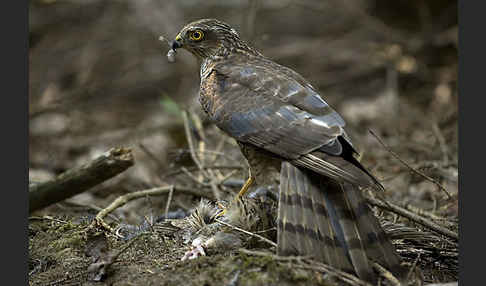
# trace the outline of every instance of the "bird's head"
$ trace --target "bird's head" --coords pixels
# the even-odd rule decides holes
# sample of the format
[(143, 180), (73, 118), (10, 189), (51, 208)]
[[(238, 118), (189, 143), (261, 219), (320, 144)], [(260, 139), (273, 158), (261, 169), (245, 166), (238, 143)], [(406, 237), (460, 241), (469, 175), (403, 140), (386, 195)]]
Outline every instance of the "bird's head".
[(204, 19), (192, 22), (183, 27), (174, 40), (171, 45), (172, 49), (184, 48), (193, 54), (199, 59), (203, 59), (217, 54), (221, 52), (221, 50), (232, 50), (236, 49), (245, 50), (251, 50), (240, 38), (238, 33), (234, 29), (224, 22), (214, 19)]

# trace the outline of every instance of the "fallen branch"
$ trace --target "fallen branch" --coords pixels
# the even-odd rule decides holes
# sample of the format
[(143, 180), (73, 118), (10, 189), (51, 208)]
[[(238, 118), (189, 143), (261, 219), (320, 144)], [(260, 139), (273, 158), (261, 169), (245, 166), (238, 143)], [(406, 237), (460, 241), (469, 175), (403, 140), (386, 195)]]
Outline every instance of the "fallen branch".
[(61, 174), (54, 179), (43, 183), (33, 185), (29, 187), (29, 212), (35, 211), (83, 192), (109, 179), (126, 170), (134, 164), (133, 156), (130, 149), (122, 148), (113, 148), (97, 158), (80, 167), (73, 168)]
[(399, 206), (393, 204), (389, 202), (385, 202), (371, 197), (367, 197), (367, 199), (370, 204), (378, 207), (390, 211), (399, 215), (407, 218), (412, 221), (432, 230), (455, 240), (458, 240), (458, 234), (425, 218), (420, 216), (405, 209)]
[(140, 191), (130, 193), (123, 195), (119, 197), (108, 206), (98, 213), (96, 217), (99, 218), (103, 218), (117, 208), (123, 205), (132, 200), (140, 198), (147, 196), (154, 196), (166, 194), (169, 194), (171, 191), (195, 196), (204, 197), (211, 199), (215, 199), (212, 196), (200, 191), (194, 190), (188, 188), (178, 187), (170, 185), (170, 186), (159, 187)]
[(152, 195), (159, 195), (167, 193), (173, 189), (173, 186), (164, 186), (166, 187), (161, 187), (140, 191), (129, 193), (121, 196), (116, 199), (108, 206), (99, 212), (96, 216), (96, 220), (102, 220), (110, 213), (121, 206), (125, 205), (127, 203), (132, 200)]
[(130, 201), (148, 196), (156, 196), (160, 195), (169, 194), (169, 196), (171, 192), (177, 192), (201, 197), (205, 197), (211, 199), (215, 199), (210, 195), (200, 191), (187, 188), (177, 187), (171, 185), (169, 186), (159, 187), (140, 191), (129, 193), (121, 196), (116, 199), (108, 206), (100, 211), (96, 216), (93, 222), (92, 226), (97, 223), (99, 224), (109, 231), (113, 231), (103, 220), (105, 217), (116, 209), (124, 205)]

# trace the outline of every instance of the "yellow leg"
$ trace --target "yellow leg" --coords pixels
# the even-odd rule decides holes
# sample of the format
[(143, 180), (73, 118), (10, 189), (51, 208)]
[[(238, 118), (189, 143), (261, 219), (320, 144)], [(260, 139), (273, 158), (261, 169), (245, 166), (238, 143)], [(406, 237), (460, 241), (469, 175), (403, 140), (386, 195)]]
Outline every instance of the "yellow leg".
[[(234, 199), (235, 202), (241, 198), (248, 190), (250, 187), (254, 182), (254, 180), (250, 172), (249, 177), (245, 183), (242, 187), (237, 195)], [(219, 217), (225, 214), (226, 212), (226, 208), (222, 206), (222, 205), (218, 203), (219, 207), (222, 208), (222, 211), (215, 216), (218, 217)]]
[(254, 180), (252, 176), (250, 175), (249, 177), (239, 192), (236, 198), (236, 199), (240, 198), (248, 191), (249, 187), (253, 184)]

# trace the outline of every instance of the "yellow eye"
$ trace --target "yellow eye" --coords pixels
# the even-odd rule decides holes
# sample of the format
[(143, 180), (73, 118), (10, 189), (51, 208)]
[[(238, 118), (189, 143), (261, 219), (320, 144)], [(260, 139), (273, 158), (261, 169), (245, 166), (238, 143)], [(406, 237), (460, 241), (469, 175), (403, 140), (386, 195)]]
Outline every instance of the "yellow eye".
[(197, 30), (193, 31), (190, 35), (190, 39), (195, 41), (199, 41), (203, 39), (204, 35), (204, 33), (200, 30)]

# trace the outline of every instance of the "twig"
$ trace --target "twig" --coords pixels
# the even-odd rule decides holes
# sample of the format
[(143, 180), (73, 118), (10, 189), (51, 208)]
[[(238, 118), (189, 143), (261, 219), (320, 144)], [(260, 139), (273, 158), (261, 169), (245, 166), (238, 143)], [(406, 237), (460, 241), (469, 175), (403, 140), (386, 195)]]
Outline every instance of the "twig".
[(186, 136), (190, 150), (190, 153), (193, 160), (201, 172), (205, 177), (209, 179), (211, 188), (216, 199), (219, 200), (221, 199), (220, 193), (215, 181), (214, 180), (211, 176), (209, 176), (201, 161), (199, 159), (195, 151), (191, 131), (189, 125), (188, 112), (183, 110), (182, 114)]
[[(444, 222), (448, 224), (452, 224), (453, 222), (450, 221), (450, 219), (443, 217), (438, 216), (433, 213), (426, 211), (410, 204), (408, 204), (405, 206), (407, 210), (408, 210), (415, 213), (420, 216), (423, 216), (436, 221), (440, 221)], [(435, 209), (436, 209), (437, 201), (438, 200), (434, 200)]]
[(335, 277), (340, 280), (349, 284), (353, 285), (368, 286), (372, 286), (371, 284), (364, 281), (355, 276), (345, 272), (339, 270), (328, 265), (320, 263), (311, 263), (313, 264), (305, 265), (301, 265), (297, 264), (292, 267), (299, 268), (309, 270), (319, 271), (319, 272), (328, 274)]
[(256, 251), (250, 250), (243, 248), (241, 248), (237, 251), (250, 255), (268, 257), (272, 259), (272, 260), (283, 261), (291, 261), (295, 260), (299, 261), (303, 259), (307, 259), (312, 257), (308, 256), (280, 256), (264, 251)]
[(139, 239), (143, 235), (139, 235), (131, 240), (119, 249), (115, 249), (107, 252), (102, 253), (97, 260), (93, 263), (89, 265), (86, 271), (92, 277), (88, 280), (92, 280), (98, 282), (102, 280), (104, 275), (108, 272), (110, 267), (115, 263), (118, 257), (130, 247), (133, 243)]
[(437, 283), (427, 284), (424, 286), (458, 286), (458, 282), (456, 281), (457, 282), (441, 283)]
[(147, 196), (154, 195), (159, 195), (164, 194), (170, 191), (174, 186), (164, 186), (166, 187), (161, 187), (130, 193), (123, 195), (114, 200), (111, 204), (99, 212), (96, 216), (93, 222), (92, 227), (96, 223), (100, 224), (108, 230), (112, 231), (111, 227), (110, 227), (103, 221), (104, 217), (119, 207), (124, 205), (128, 202), (135, 199)]
[(303, 256), (280, 256), (266, 252), (260, 251), (251, 251), (246, 249), (240, 248), (239, 251), (243, 253), (251, 255), (269, 257), (274, 260), (281, 262), (282, 261), (296, 261), (296, 265), (293, 265), (293, 267), (298, 268), (309, 270), (317, 271), (322, 273), (326, 273), (337, 278), (338, 279), (352, 285), (372, 286), (370, 284), (362, 280), (351, 274), (344, 272), (326, 264), (320, 263), (309, 259), (309, 257)]
[[(212, 163), (220, 156), (227, 158), (229, 160), (236, 161), (235, 159), (229, 156), (228, 155), (217, 150), (194, 150), (198, 153), (201, 153), (213, 155), (208, 161), (209, 161)], [(222, 148), (221, 145), (220, 145), (215, 148)], [(222, 141), (223, 143), (225, 142), (223, 141)]]
[(199, 158), (195, 152), (193, 140), (189, 124), (188, 113), (185, 109), (182, 113), (183, 120), (184, 124), (184, 128), (186, 136), (186, 140), (188, 141), (189, 148), (191, 156), (197, 167), (201, 170), (203, 170), (203, 166)]
[(262, 236), (245, 230), (227, 223), (218, 219), (215, 219), (215, 221), (236, 230), (257, 238), (275, 247), (277, 247), (277, 244), (274, 242)]
[(385, 202), (371, 197), (367, 197), (368, 202), (372, 205), (382, 208), (395, 213), (430, 229), (441, 234), (453, 239), (458, 240), (458, 234), (425, 218), (417, 215), (403, 208), (393, 204), (389, 202)]
[[(238, 170), (242, 170), (245, 168), (242, 166), (228, 166), (222, 165), (224, 166), (205, 166), (204, 169), (225, 170), (223, 169)], [(185, 172), (181, 169), (178, 170), (169, 172), (161, 176), (161, 179), (165, 179), (165, 178), (183, 173)], [(186, 168), (186, 170), (190, 172), (195, 171), (199, 171), (199, 168), (195, 167)]]
[(390, 272), (386, 269), (377, 263), (373, 263), (373, 267), (385, 278), (391, 283), (391, 285), (397, 286), (401, 286), (402, 285), (400, 281)]
[(215, 173), (212, 169), (204, 169), (206, 158), (205, 156), (206, 152), (206, 136), (203, 127), (201, 119), (196, 115), (198, 114), (191, 113), (191, 118), (194, 123), (197, 133), (196, 133), (200, 138), (198, 146), (197, 154), (199, 154), (200, 158), (201, 165), (205, 173), (203, 171), (202, 173), (205, 177), (209, 179), (209, 182), (215, 196), (218, 200), (220, 199), (219, 184), (217, 177)]
[[(62, 203), (76, 207), (82, 207), (91, 209), (97, 212), (98, 212), (102, 210), (102, 208), (97, 206), (93, 204), (83, 204), (72, 201), (69, 201), (67, 200)], [(115, 216), (111, 214), (108, 214), (108, 216), (117, 222), (120, 222), (120, 220)], [(65, 207), (68, 208), (68, 206)]]
[(54, 221), (56, 222), (65, 224), (69, 222), (65, 221), (48, 216), (39, 217), (35, 216), (31, 216), (27, 218), (30, 220), (47, 220)]
[[(211, 164), (215, 162), (217, 158), (217, 154), (219, 154), (219, 153), (224, 156), (228, 158), (230, 157), (220, 151), (223, 149), (226, 139), (225, 137), (221, 137), (221, 139), (216, 147), (215, 151), (213, 151), (214, 156), (209, 160)], [(231, 157), (230, 159), (232, 159)]]
[(202, 182), (196, 177), (187, 170), (187, 168), (183, 167), (181, 167), (181, 171), (193, 181), (198, 184), (204, 186), (210, 186), (210, 184)]
[(169, 209), (173, 194), (174, 189), (173, 185), (172, 185), (169, 190), (169, 192), (166, 205), (165, 212), (165, 217), (169, 217), (168, 216)]
[(129, 193), (121, 196), (116, 199), (108, 206), (99, 212), (96, 216), (92, 226), (96, 223), (98, 223), (109, 231), (113, 231), (103, 220), (105, 216), (112, 212), (116, 209), (130, 201), (136, 199), (147, 196), (151, 196), (162, 195), (173, 191), (193, 195), (214, 199), (213, 197), (209, 196), (203, 192), (198, 191), (187, 188), (178, 187), (172, 186), (167, 186), (154, 188), (135, 192)]
[(228, 179), (236, 173), (238, 172), (238, 170), (234, 170), (232, 171), (227, 174), (222, 178), (219, 180), (218, 184), (222, 184)]
[(368, 130), (389, 153), (397, 159), (404, 165), (412, 171), (422, 177), (438, 186), (448, 197), (448, 199), (451, 199), (452, 197), (448, 191), (438, 182), (432, 178), (415, 169), (403, 160), (395, 153), (371, 130)]
[(418, 253), (418, 254), (411, 267), (407, 275), (407, 280), (410, 280), (411, 274), (412, 276), (413, 271), (415, 271), (417, 264), (420, 259), (421, 253)]
[(91, 161), (80, 167), (73, 168), (63, 173), (56, 178), (50, 181), (29, 187), (29, 213), (83, 192), (113, 177), (130, 167), (135, 163), (130, 149), (122, 148), (113, 148), (99, 157)]
[(196, 151), (201, 161), (203, 168), (205, 165), (206, 141), (206, 137), (201, 119), (195, 113), (191, 113), (190, 116), (195, 128), (198, 141), (198, 149), (194, 151)]
[(162, 170), (164, 166), (163, 162), (149, 150), (144, 144), (140, 143), (138, 143), (138, 145), (143, 152), (148, 156), (156, 163), (158, 170), (158, 171)]
[(436, 136), (443, 155), (443, 164), (447, 165), (449, 163), (448, 152), (448, 148), (446, 144), (445, 139), (437, 123), (435, 121), (432, 125), (432, 129), (435, 135)]

